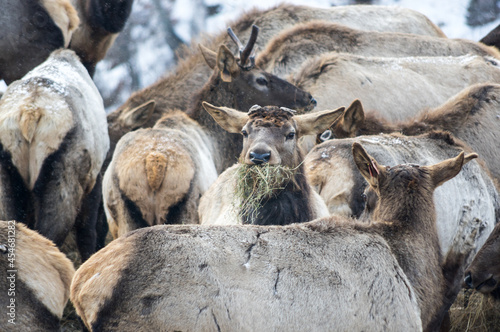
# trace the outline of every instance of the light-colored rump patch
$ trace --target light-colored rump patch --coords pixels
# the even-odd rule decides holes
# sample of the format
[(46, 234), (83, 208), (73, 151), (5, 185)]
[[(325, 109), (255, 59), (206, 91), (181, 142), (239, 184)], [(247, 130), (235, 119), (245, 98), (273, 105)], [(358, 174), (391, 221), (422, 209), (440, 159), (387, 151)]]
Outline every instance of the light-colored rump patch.
[[(145, 136), (136, 135), (134, 143), (129, 145), (118, 155), (113, 167), (119, 180), (120, 190), (132, 201), (137, 204), (146, 222), (151, 225), (165, 223), (164, 218), (170, 207), (176, 205), (189, 191), (195, 172), (195, 166), (190, 155), (178, 141), (167, 135)], [(143, 172), (138, 171), (138, 165), (143, 165)]]
[(52, 86), (44, 86), (34, 81), (29, 81), (25, 84), (19, 81), (14, 83), (9, 87), (0, 104), (0, 139), (5, 149), (11, 153), (13, 163), (31, 190), (32, 189), (45, 159), (58, 149), (64, 138), (74, 125), (74, 119), (71, 111), (65, 100), (56, 90), (63, 88), (54, 82)]
[[(16, 223), (16, 266), (19, 278), (29, 287), (40, 301), (55, 315), (59, 318), (63, 316), (63, 311), (69, 297), (69, 292), (71, 281), (75, 271), (72, 263), (51, 241), (20, 223)], [(6, 233), (7, 229), (7, 221), (0, 221), (0, 226)]]
[(68, 47), (74, 30), (79, 26), (80, 22), (77, 11), (72, 5), (69, 0), (42, 0), (42, 5), (47, 11), (56, 25), (58, 26), (62, 33), (64, 38), (64, 47)]
[(165, 173), (167, 169), (167, 158), (162, 154), (156, 151), (152, 151), (146, 158), (145, 163), (146, 176), (150, 187), (153, 191), (157, 191), (160, 187), (162, 183), (165, 176)]

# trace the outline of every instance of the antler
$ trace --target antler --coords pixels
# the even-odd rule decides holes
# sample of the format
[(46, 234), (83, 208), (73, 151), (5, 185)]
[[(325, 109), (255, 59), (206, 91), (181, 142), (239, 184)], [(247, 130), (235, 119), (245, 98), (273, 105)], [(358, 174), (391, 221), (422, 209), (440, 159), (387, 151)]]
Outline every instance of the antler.
[[(253, 49), (256, 42), (259, 29), (256, 25), (253, 25), (251, 34), (248, 42), (245, 48), (231, 28), (228, 28), (227, 31), (232, 40), (236, 43), (239, 48), (240, 58), (240, 66), (244, 69), (249, 70), (255, 66), (255, 52)], [(250, 64), (246, 66), (247, 60), (250, 60)]]

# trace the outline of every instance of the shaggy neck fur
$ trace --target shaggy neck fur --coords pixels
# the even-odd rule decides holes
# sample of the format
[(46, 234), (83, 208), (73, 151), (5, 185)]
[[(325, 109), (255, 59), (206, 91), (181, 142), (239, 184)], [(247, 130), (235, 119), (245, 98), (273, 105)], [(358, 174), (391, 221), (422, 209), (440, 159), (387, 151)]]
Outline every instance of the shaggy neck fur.
[(310, 187), (304, 174), (304, 168), (301, 164), (294, 173), (294, 177), (284, 184), (284, 189), (277, 192), (271, 197), (262, 201), (259, 208), (252, 208), (242, 216), (242, 224), (267, 225), (287, 225), (293, 223), (309, 222), (312, 218), (312, 213), (310, 205)]

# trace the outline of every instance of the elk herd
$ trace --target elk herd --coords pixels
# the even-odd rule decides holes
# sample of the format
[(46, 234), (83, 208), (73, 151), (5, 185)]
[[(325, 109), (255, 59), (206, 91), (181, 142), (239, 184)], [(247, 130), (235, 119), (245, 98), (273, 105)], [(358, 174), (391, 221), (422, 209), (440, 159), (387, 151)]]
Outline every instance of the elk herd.
[[(406, 8), (371, 5), (351, 5), (323, 8), (284, 4), (264, 10), (254, 8), (228, 24), (229, 29), (180, 49), (177, 68), (153, 84), (133, 93), (122, 106), (106, 115), (101, 97), (92, 79), (96, 63), (102, 59), (129, 17), (133, 0), (94, 1), (90, 0), (7, 0), (0, 24), (7, 38), (0, 38), (0, 77), (9, 85), (0, 102), (0, 330), (59, 331), (65, 306), (70, 299), (84, 329), (91, 331), (288, 331), (311, 330), (362, 331), (447, 331), (453, 324), (448, 311), (462, 288), (471, 288), (497, 299), (500, 295), (500, 194), (500, 69), (499, 36), (493, 32), (479, 42), (449, 38), (424, 15)], [(74, 238), (82, 264), (68, 258), (67, 245)]]

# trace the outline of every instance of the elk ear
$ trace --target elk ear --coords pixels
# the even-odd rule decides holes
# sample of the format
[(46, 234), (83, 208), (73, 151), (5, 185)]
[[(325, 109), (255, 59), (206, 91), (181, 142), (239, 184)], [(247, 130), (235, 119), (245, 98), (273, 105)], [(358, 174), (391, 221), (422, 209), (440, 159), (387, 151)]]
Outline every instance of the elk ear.
[(217, 61), (217, 53), (211, 50), (200, 44), (198, 44), (200, 50), (205, 60), (205, 61), (210, 68), (213, 69), (215, 68)]
[(374, 158), (367, 153), (363, 147), (359, 143), (355, 142), (352, 147), (352, 150), (354, 161), (361, 174), (373, 189), (378, 189), (379, 183), (381, 179), (385, 173), (385, 167), (378, 164)]
[(468, 162), (478, 157), (478, 155), (474, 153), (465, 155), (466, 154), (462, 151), (457, 157), (448, 159), (436, 164), (429, 166), (424, 166), (428, 171), (431, 176), (434, 186), (437, 187), (456, 176), (461, 170), (463, 166)]
[(126, 110), (119, 116), (120, 120), (123, 124), (125, 126), (132, 129), (135, 129), (140, 127), (150, 119), (152, 115), (155, 108), (155, 100), (151, 100), (138, 106), (134, 108)]
[(221, 45), (218, 52), (217, 57), (217, 65), (219, 70), (221, 74), (221, 77), (224, 82), (231, 82), (233, 78), (238, 75), (240, 70), (238, 64), (237, 60), (233, 54), (225, 45)]
[(306, 114), (299, 115), (294, 117), (297, 124), (298, 132), (298, 136), (310, 135), (314, 135), (322, 133), (326, 130), (341, 116), (345, 109), (343, 106), (335, 110), (329, 110), (314, 112)]
[(342, 115), (337, 122), (337, 126), (340, 126), (343, 131), (347, 133), (348, 137), (352, 137), (356, 136), (356, 132), (361, 125), (363, 124), (365, 119), (363, 107), (359, 99), (355, 99), (351, 104), (345, 111)]
[(248, 121), (248, 116), (246, 113), (238, 111), (237, 110), (225, 107), (216, 107), (204, 101), (203, 100), (202, 104), (205, 109), (223, 129), (231, 133), (240, 133), (242, 129)]

